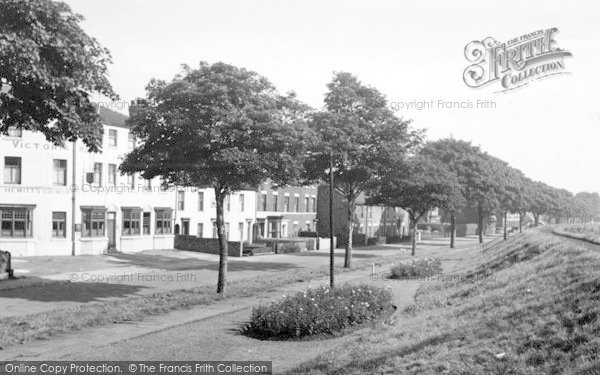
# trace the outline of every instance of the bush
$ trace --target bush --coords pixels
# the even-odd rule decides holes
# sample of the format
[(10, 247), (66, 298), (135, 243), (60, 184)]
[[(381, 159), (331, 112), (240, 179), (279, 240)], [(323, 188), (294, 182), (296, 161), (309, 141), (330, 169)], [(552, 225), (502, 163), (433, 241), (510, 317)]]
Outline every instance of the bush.
[(391, 278), (400, 279), (419, 278), (432, 276), (442, 272), (441, 265), (441, 261), (437, 258), (427, 258), (423, 259), (418, 259), (407, 262), (400, 262), (394, 265), (391, 270)]
[(347, 328), (379, 319), (384, 313), (393, 311), (392, 294), (388, 289), (376, 288), (366, 285), (344, 285), (331, 290), (327, 287), (306, 290), (291, 296), (284, 296), (281, 300), (257, 307), (253, 309), (250, 323), (244, 327), (243, 332), (250, 336), (265, 339), (282, 339), (297, 338), (319, 334), (334, 334)]

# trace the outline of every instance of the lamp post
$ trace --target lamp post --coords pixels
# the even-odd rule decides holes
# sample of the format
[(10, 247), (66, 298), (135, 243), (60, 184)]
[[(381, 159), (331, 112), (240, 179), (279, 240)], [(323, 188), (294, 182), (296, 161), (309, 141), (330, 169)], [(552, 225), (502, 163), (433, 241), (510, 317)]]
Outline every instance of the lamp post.
[(330, 151), (329, 179), (329, 217), (330, 239), (330, 288), (333, 289), (334, 287), (334, 242), (333, 219), (333, 186), (334, 182), (333, 171), (333, 153), (334, 152)]

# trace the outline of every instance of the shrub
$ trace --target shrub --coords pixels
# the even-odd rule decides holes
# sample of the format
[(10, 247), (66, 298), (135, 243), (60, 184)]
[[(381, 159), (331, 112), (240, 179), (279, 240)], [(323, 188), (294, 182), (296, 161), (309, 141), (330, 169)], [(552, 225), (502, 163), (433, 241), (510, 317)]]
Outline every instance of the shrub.
[(391, 269), (391, 278), (400, 279), (419, 278), (432, 276), (442, 272), (441, 265), (441, 261), (437, 258), (427, 258), (423, 259), (417, 259), (409, 261), (403, 261), (395, 264)]
[(289, 296), (285, 296), (280, 300), (274, 301), (267, 305), (262, 305), (253, 309), (250, 323), (243, 328), (243, 333), (253, 337), (265, 339), (282, 339), (297, 338), (319, 334), (333, 334), (353, 326), (377, 320), (385, 313), (393, 311), (392, 294), (388, 289), (376, 288), (366, 285), (350, 285), (346, 284), (332, 290), (327, 287), (311, 289)]

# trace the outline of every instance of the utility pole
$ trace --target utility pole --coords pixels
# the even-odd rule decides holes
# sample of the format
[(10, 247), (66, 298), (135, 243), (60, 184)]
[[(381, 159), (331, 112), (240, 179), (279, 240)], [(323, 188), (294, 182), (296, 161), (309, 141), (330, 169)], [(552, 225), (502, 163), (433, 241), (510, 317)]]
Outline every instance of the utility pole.
[(333, 289), (334, 287), (334, 245), (333, 214), (333, 186), (334, 182), (333, 171), (333, 153), (334, 152), (330, 151), (329, 179), (329, 217), (330, 239), (330, 288)]
[(76, 141), (72, 141), (72, 166), (71, 203), (71, 255), (75, 257), (76, 251), (76, 240), (75, 238), (76, 232), (75, 228), (76, 224), (76, 194), (77, 190), (76, 177), (76, 157), (77, 153), (76, 146)]

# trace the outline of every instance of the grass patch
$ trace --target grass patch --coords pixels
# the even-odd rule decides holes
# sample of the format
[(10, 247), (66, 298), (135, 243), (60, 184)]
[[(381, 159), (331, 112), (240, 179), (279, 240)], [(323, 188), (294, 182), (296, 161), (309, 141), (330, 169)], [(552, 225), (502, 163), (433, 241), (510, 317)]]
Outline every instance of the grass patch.
[[(329, 275), (329, 266), (324, 266), (316, 269), (296, 269), (279, 273), (233, 281), (228, 284), (228, 292), (226, 297), (216, 294), (214, 286), (203, 286), (191, 289), (170, 291), (141, 296), (137, 295), (124, 298), (116, 298), (106, 302), (92, 302), (80, 305), (74, 308), (57, 309), (46, 313), (33, 314), (20, 317), (8, 317), (0, 320), (0, 349), (38, 339), (46, 339), (56, 334), (76, 331), (87, 327), (141, 320), (146, 316), (164, 314), (170, 311), (184, 309), (199, 305), (207, 305), (226, 298), (246, 297), (284, 285), (323, 277)], [(367, 267), (371, 261), (356, 261), (353, 269), (336, 268), (336, 275)], [(381, 257), (381, 261), (391, 261), (394, 257)]]
[(392, 303), (392, 295), (389, 290), (365, 285), (353, 285), (345, 284), (332, 290), (327, 287), (311, 289), (288, 296), (266, 305), (262, 305), (253, 309), (250, 322), (243, 329), (243, 333), (249, 336), (262, 339), (286, 339), (325, 334), (330, 335), (341, 332), (348, 328), (375, 321), (384, 314), (394, 310)]
[(473, 274), (493, 274), (488, 278), (475, 278), (458, 283), (423, 283), (417, 294), (415, 304), (401, 313), (395, 325), (374, 329), (364, 333), (350, 345), (338, 348), (296, 369), (291, 373), (332, 374), (393, 373), (412, 374), (596, 374), (600, 368), (600, 276), (600, 251), (594, 246), (579, 246), (548, 233), (534, 230), (494, 246), (478, 258), (481, 262), (464, 271)]
[(410, 279), (428, 277), (438, 274), (442, 272), (441, 261), (439, 258), (426, 258), (424, 259), (416, 259), (405, 261), (401, 261), (395, 264), (391, 269), (391, 273), (390, 278), (397, 279)]

